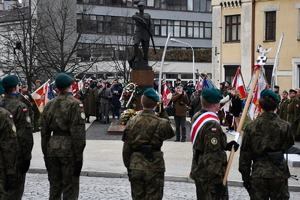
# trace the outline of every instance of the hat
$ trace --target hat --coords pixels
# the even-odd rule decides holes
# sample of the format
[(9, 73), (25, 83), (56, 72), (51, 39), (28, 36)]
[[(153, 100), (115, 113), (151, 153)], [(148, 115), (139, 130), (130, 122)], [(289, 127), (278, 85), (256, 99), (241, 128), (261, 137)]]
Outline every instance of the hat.
[(177, 78), (177, 81), (181, 81), (181, 79), (179, 78)]
[(139, 1), (138, 6), (145, 6), (144, 2), (140, 2)]
[(109, 82), (104, 83), (109, 87), (111, 86), (111, 83)]
[(275, 85), (274, 88), (278, 89), (281, 88), (277, 85)]
[(209, 89), (204, 89), (202, 92), (202, 97), (207, 101), (211, 103), (219, 103), (220, 101), (223, 97), (221, 94), (221, 91), (217, 89), (213, 88), (207, 88)]
[(159, 100), (160, 102), (159, 97), (156, 92), (153, 88), (148, 88), (144, 91), (143, 95), (152, 99), (157, 102), (159, 102)]
[(156, 79), (153, 81), (157, 82), (160, 80)]
[(55, 83), (57, 87), (61, 88), (65, 88), (68, 87), (72, 85), (72, 77), (69, 75), (65, 73), (60, 73), (56, 76), (55, 81)]
[(172, 81), (166, 81), (166, 83), (172, 83)]
[(280, 100), (275, 92), (269, 89), (265, 89), (261, 91), (260, 96), (262, 98), (267, 96), (279, 102)]
[(0, 95), (4, 94), (4, 90), (5, 92), (2, 81), (0, 81)]
[(191, 80), (189, 80), (188, 83), (193, 83), (193, 81)]
[(5, 77), (4, 77), (2, 81), (3, 87), (6, 88), (11, 88), (17, 86), (19, 81), (18, 82), (18, 77), (14, 75), (9, 75)]
[[(231, 85), (231, 82), (229, 81), (224, 81), (227, 83), (230, 85)], [(225, 83), (224, 82), (224, 84), (225, 84)]]
[(226, 83), (224, 82), (220, 82), (220, 85), (224, 85)]
[(285, 89), (282, 93), (288, 94), (288, 93)]
[(97, 80), (96, 77), (91, 77), (92, 80)]
[(293, 89), (291, 89), (290, 88), (289, 93), (293, 93), (297, 94), (297, 91)]

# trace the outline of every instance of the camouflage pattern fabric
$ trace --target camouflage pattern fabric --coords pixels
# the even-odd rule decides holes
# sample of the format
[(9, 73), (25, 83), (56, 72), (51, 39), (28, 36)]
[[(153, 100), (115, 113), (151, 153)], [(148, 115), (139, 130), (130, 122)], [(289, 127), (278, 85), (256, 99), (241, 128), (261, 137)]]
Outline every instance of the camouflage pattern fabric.
[(299, 114), (300, 116), (300, 101), (297, 97), (292, 97), (288, 103), (287, 112), (287, 120), (291, 125), (292, 123), (291, 130), (294, 135), (296, 139), (296, 140), (300, 140), (300, 131), (298, 131), (300, 119)]
[(16, 167), (17, 153), (18, 143), (17, 141), (16, 128), (13, 121), (12, 116), (9, 112), (0, 106), (0, 200), (8, 198), (6, 196), (6, 192), (5, 188), (6, 184), (6, 177), (7, 175), (11, 175), (16, 176), (15, 171)]
[[(65, 199), (77, 199), (78, 193), (79, 181), (73, 175), (75, 161), (83, 161), (83, 152), (86, 144), (85, 119), (84, 109), (81, 102), (73, 97), (71, 93), (65, 92), (61, 92), (56, 98), (48, 102), (43, 112), (42, 117), (41, 141), (45, 162), (48, 169), (48, 173), (50, 184), (50, 197), (59, 195), (62, 191)], [(53, 135), (52, 132), (62, 133), (67, 135)]]
[[(199, 131), (193, 147), (193, 157), (191, 170), (195, 181), (197, 193), (197, 199), (203, 199), (207, 200), (214, 199), (216, 198), (215, 184), (222, 184), (222, 179), (225, 173), (225, 169), (227, 164), (227, 158), (226, 154), (224, 150), (227, 144), (227, 138), (221, 127), (219, 123), (215, 121), (207, 121), (202, 126)], [(200, 115), (206, 112), (206, 110), (202, 109), (194, 115), (192, 119), (192, 125)], [(222, 199), (228, 199), (227, 191)]]
[(290, 199), (290, 197), (288, 187), (288, 180), (279, 178), (274, 179), (254, 178), (252, 180), (252, 187), (250, 192), (251, 194), (251, 200), (269, 200), (269, 196), (270, 198), (271, 199), (282, 200), (286, 200)]
[[(252, 180), (253, 194), (255, 188), (255, 193), (266, 193), (266, 194), (279, 192), (274, 189), (280, 185), (274, 185), (278, 182), (272, 182), (272, 188), (266, 186), (266, 183), (275, 179), (288, 179), (290, 175), (286, 161), (284, 161), (282, 170), (272, 162), (268, 160), (259, 160), (258, 162), (256, 158), (267, 157), (267, 152), (281, 151), (285, 151), (294, 144), (294, 139), (290, 129), (290, 124), (279, 118), (278, 114), (264, 112), (253, 121), (247, 124), (245, 128), (242, 143), (240, 150), (239, 165), (239, 170), (242, 175), (243, 182), (249, 182)], [(254, 199), (264, 199), (262, 198), (253, 198)], [(257, 182), (253, 180), (257, 179)], [(289, 191), (284, 191), (285, 193)]]
[(24, 94), (26, 95), (19, 93), (18, 96), (19, 100), (26, 105), (29, 111), (29, 115), (31, 119), (32, 126), (34, 129), (34, 112), (33, 108), (35, 103), (33, 101), (31, 98), (32, 97), (28, 94), (30, 93)]
[(31, 161), (31, 153), (33, 146), (33, 139), (32, 130), (31, 119), (29, 115), (28, 109), (26, 105), (18, 100), (18, 94), (6, 94), (2, 100), (3, 108), (7, 109), (13, 116), (13, 120), (16, 127), (17, 132), (18, 148), (17, 158), (16, 175), (16, 184), (13, 190), (11, 190), (9, 195), (9, 199), (17, 200), (22, 198), (23, 193), (26, 174), (22, 174), (20, 171), (24, 161)]
[[(175, 134), (170, 122), (166, 119), (158, 118), (152, 110), (143, 110), (135, 117), (130, 120), (126, 126), (122, 139), (124, 141), (123, 150), (123, 160), (124, 164), (128, 171), (133, 173), (134, 180), (131, 184), (132, 194), (133, 199), (161, 199), (157, 197), (162, 197), (162, 184), (155, 184), (151, 182), (146, 181), (155, 178), (154, 182), (159, 183), (164, 182), (164, 176), (159, 173), (164, 174), (165, 169), (165, 165), (162, 151), (153, 151), (154, 161), (150, 162), (141, 152), (137, 152), (141, 145), (147, 144), (152, 136), (150, 143), (153, 148), (157, 149), (161, 148), (164, 140), (172, 138)], [(141, 185), (145, 186), (142, 191), (139, 190)], [(161, 119), (159, 125), (158, 124), (159, 119)]]
[(287, 121), (287, 111), (289, 100), (290, 99), (284, 98), (286, 99), (282, 99), (280, 104), (279, 106), (279, 110), (278, 114), (280, 118), (286, 121)]

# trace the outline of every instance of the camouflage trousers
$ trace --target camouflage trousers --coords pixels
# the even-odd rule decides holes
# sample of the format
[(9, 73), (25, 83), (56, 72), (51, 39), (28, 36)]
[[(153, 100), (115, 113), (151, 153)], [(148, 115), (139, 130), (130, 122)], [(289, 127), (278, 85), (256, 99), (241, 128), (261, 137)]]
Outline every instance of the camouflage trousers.
[(252, 181), (252, 185), (250, 193), (251, 193), (251, 200), (269, 200), (269, 198), (272, 200), (288, 200), (290, 196), (289, 197), (288, 183), (287, 179), (271, 179), (257, 178), (253, 178)]
[(131, 175), (129, 179), (131, 183), (131, 189), (132, 199), (135, 200), (161, 200), (163, 197), (164, 177), (164, 172), (156, 172), (146, 171), (136, 170), (132, 170)]
[(47, 163), (48, 177), (50, 184), (50, 195), (49, 199), (52, 200), (61, 200), (61, 196), (63, 195), (63, 199), (66, 200), (76, 200), (78, 199), (79, 191), (79, 177), (77, 177), (73, 175), (74, 171), (74, 168), (75, 158), (72, 157), (68, 158), (50, 157), (51, 158), (47, 158)]
[(3, 168), (1, 169), (0, 170), (0, 200), (6, 200), (7, 196), (7, 194), (5, 188), (6, 180), (6, 176), (5, 169)]
[(24, 174), (21, 173), (19, 169), (21, 168), (23, 161), (23, 159), (21, 158), (16, 158), (18, 159), (17, 163), (18, 169), (16, 170), (15, 179), (15, 185), (12, 190), (8, 192), (8, 195), (7, 200), (21, 200), (23, 195), (25, 182), (26, 178), (26, 173)]
[[(215, 179), (203, 179), (195, 177), (196, 192), (197, 196), (197, 200), (215, 200), (216, 198), (216, 191), (215, 186), (217, 183), (213, 180)], [(228, 200), (228, 189), (227, 187), (225, 194), (221, 200)]]

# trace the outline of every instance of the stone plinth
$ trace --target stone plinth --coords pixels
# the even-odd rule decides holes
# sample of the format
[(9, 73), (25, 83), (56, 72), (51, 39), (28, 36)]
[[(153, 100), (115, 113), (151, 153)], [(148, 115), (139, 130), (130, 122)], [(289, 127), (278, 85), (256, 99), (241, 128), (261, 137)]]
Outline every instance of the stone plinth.
[(119, 120), (112, 120), (112, 121), (107, 131), (107, 134), (110, 135), (123, 135), (123, 134), (125, 127), (124, 125), (120, 125), (118, 124)]
[[(136, 83), (141, 91), (140, 95), (141, 94), (145, 91), (143, 90), (145, 90), (150, 87), (153, 87), (154, 81), (154, 72), (151, 70), (132, 70), (131, 75), (131, 80)], [(140, 99), (141, 95), (138, 97), (138, 101), (136, 110), (141, 110), (142, 108)]]

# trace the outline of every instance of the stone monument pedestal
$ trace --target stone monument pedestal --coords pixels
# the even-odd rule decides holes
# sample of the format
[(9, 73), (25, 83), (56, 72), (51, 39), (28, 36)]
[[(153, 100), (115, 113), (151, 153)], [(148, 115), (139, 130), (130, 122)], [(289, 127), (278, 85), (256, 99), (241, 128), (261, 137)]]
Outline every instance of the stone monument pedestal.
[[(138, 98), (138, 101), (136, 110), (140, 110), (142, 109), (141, 100), (141, 96), (146, 89), (150, 87), (153, 87), (154, 79), (154, 72), (153, 72), (151, 67), (146, 66), (142, 65), (138, 65), (140, 63), (138, 62), (134, 62), (131, 73), (131, 80), (136, 83), (141, 91), (140, 90), (140, 94)], [(140, 66), (138, 67), (136, 66)]]

